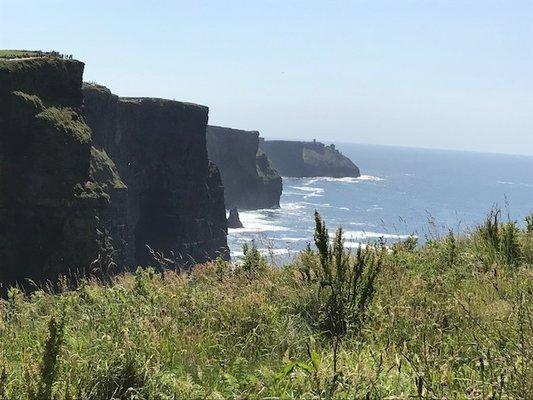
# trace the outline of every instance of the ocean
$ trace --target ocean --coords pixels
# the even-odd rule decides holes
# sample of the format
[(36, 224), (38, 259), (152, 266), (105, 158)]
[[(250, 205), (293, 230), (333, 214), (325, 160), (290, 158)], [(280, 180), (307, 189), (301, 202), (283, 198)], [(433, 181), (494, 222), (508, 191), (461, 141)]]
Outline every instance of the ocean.
[(501, 208), (503, 218), (517, 220), (521, 225), (525, 216), (533, 212), (533, 156), (524, 156), (353, 144), (335, 143), (337, 148), (361, 169), (361, 178), (297, 178), (283, 177), (283, 191), (279, 208), (239, 212), (244, 229), (229, 229), (228, 240), (232, 257), (237, 258), (242, 255), (242, 244), (253, 240), (257, 248), (274, 262), (284, 262), (313, 241), (314, 223), (314, 210), (318, 211), (326, 222), (331, 235), (339, 225), (344, 228), (347, 247), (354, 247), (383, 238), (389, 244), (412, 235), (418, 236), (420, 242), (447, 234), (450, 229), (459, 234), (467, 232), (481, 222), (493, 207)]

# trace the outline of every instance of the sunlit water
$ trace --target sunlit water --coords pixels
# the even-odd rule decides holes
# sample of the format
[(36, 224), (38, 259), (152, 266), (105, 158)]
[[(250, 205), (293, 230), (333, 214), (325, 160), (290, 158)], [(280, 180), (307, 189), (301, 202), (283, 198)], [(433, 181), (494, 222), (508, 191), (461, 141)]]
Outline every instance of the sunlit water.
[(312, 241), (314, 224), (313, 214), (316, 209), (326, 221), (332, 234), (338, 225), (344, 228), (348, 247), (357, 247), (362, 244), (382, 238), (391, 243), (412, 234), (418, 236), (420, 241), (447, 233), (448, 228), (461, 234), (481, 221), (492, 207), (499, 206), (503, 211), (503, 216), (521, 221), (525, 215), (533, 212), (533, 157), (448, 151), (401, 148), (397, 147), (344, 144), (340, 143), (336, 146), (360, 167), (362, 176), (358, 178), (283, 178), (283, 190), (280, 209), (241, 211), (240, 216), (245, 228), (229, 230), (228, 240), (233, 258), (242, 255), (242, 243), (253, 240), (258, 248), (264, 253), (278, 259), (285, 259), (296, 253)]

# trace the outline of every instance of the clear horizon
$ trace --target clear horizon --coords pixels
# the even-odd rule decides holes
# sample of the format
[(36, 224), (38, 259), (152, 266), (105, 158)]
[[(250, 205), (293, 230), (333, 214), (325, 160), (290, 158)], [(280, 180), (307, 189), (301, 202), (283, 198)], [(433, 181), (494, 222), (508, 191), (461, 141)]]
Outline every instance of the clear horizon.
[(329, 1), (262, 1), (252, 2), (234, 1), (160, 2), (68, 1), (26, 1), (0, 0), (0, 48), (58, 50), (86, 63), (84, 80), (105, 85), (118, 95), (159, 97), (204, 104), (210, 107), (210, 124), (260, 131), (267, 138), (301, 139), (436, 149), (527, 155), (533, 154), (533, 1)]

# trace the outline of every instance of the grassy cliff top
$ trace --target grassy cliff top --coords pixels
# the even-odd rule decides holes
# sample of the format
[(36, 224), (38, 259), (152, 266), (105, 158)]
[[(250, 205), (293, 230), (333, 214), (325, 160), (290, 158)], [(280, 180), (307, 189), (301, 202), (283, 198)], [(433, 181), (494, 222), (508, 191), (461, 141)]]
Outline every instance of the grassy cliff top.
[(77, 64), (83, 66), (83, 63), (77, 60), (71, 59), (64, 59), (60, 57), (42, 57), (38, 57), (22, 58), (24, 57), (10, 59), (8, 58), (0, 58), (0, 70), (9, 73), (16, 73), (26, 71), (36, 71), (45, 67), (58, 68), (62, 68), (66, 65), (73, 65)]
[(21, 58), (44, 57), (51, 57), (62, 58), (66, 56), (61, 53), (56, 51), (27, 50), (18, 50), (0, 49), (0, 59), (16, 59)]
[[(281, 399), (506, 399), (533, 398), (533, 217), (524, 230), (511, 222), (488, 221), (465, 237), (450, 235), (417, 247), (412, 238), (386, 251), (380, 246), (328, 261), (331, 274), (325, 275), (319, 251), (308, 249), (291, 265), (281, 268), (270, 266), (250, 247), (242, 261), (235, 265), (221, 261), (197, 267), (190, 273), (167, 272), (163, 275), (147, 270), (124, 274), (105, 285), (95, 280), (82, 281), (78, 289), (52, 294), (44, 289), (27, 296), (14, 288), (6, 301), (0, 301), (0, 398), (17, 399)], [(372, 292), (338, 290), (355, 277), (367, 283), (367, 269), (378, 266)], [(362, 296), (367, 300), (365, 319), (352, 319), (359, 313)], [(332, 339), (330, 329), (343, 327), (339, 341)], [(333, 290), (347, 302), (339, 302), (330, 296)], [(330, 308), (336, 303), (343, 312)]]
[(209, 107), (195, 103), (180, 101), (172, 99), (168, 99), (153, 97), (119, 97), (119, 101), (122, 103), (139, 104), (148, 104), (162, 106), (177, 106), (191, 108), (195, 108), (204, 111), (208, 110)]
[(111, 90), (105, 86), (97, 83), (95, 82), (83, 82), (82, 85), (82, 89), (85, 90), (93, 90), (99, 92), (101, 92), (107, 94), (111, 94)]
[(40, 52), (36, 51), (24, 50), (0, 50), (0, 59), (4, 58), (7, 59), (21, 58), (38, 57), (40, 56)]

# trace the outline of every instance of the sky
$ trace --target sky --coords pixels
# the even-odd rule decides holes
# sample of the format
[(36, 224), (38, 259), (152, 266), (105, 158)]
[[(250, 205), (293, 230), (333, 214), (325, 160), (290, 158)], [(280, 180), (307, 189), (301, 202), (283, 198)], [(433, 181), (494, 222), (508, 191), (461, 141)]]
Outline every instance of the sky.
[(209, 105), (211, 124), (258, 131), (267, 138), (308, 139), (315, 138), (320, 140), (533, 155), (533, 0), (391, 1), (326, 1), (192, 0), (188, 1), (42, 0), (0, 0), (0, 48), (56, 50), (72, 55), (86, 64), (84, 79), (105, 85), (118, 95), (160, 97)]

